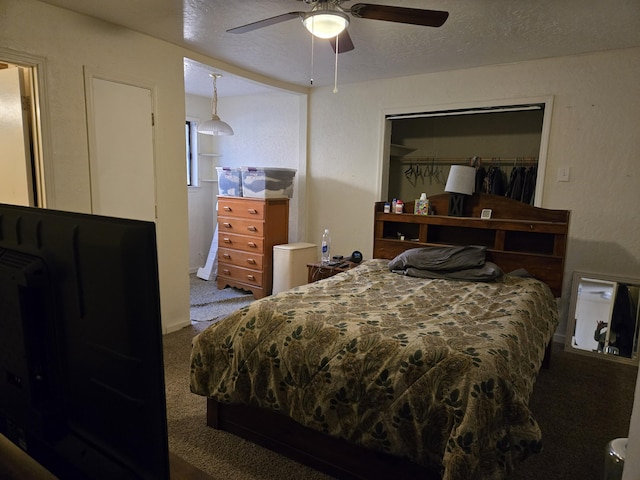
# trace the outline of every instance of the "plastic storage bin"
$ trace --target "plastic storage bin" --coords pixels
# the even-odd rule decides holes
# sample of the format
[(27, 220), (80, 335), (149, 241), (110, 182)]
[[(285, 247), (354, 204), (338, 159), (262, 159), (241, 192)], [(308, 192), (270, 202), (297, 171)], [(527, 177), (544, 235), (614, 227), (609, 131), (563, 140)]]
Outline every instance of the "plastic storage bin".
[(243, 196), (257, 198), (273, 198), (286, 197), (291, 198), (293, 194), (293, 181), (296, 173), (296, 169), (280, 168), (256, 167), (241, 167), (242, 173), (242, 180)]
[(242, 176), (240, 168), (222, 167), (216, 167), (218, 179), (218, 187), (220, 195), (235, 196), (243, 196), (242, 183)]

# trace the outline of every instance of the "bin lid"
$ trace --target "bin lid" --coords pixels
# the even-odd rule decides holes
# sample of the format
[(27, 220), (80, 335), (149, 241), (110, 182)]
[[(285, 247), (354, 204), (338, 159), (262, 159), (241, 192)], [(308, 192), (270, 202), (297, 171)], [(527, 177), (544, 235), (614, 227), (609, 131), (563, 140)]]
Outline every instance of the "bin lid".
[(318, 245), (309, 243), (299, 242), (300, 243), (295, 243), (276, 245), (273, 247), (274, 249), (293, 250), (312, 248), (317, 248), (317, 246)]

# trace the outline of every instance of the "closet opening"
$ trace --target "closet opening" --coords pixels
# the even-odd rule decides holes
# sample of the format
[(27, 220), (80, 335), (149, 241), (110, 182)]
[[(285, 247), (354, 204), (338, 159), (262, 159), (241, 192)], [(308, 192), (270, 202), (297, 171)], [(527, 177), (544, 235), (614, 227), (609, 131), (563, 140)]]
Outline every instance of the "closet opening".
[(481, 105), (385, 114), (385, 143), (381, 192), (383, 200), (396, 198), (405, 201), (415, 200), (424, 192), (428, 196), (443, 193), (451, 165), (470, 165), (476, 167), (476, 192), (490, 193), (516, 199), (535, 206), (541, 206), (551, 110), (551, 98), (534, 101), (518, 102), (500, 105)]

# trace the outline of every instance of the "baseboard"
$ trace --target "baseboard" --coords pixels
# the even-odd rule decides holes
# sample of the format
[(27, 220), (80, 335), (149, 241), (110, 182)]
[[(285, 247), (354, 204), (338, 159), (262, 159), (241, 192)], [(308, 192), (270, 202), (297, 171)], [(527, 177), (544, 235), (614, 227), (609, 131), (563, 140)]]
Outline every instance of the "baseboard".
[(191, 326), (191, 322), (192, 321), (188, 320), (186, 321), (177, 323), (166, 327), (163, 334), (169, 334), (178, 331), (187, 326)]

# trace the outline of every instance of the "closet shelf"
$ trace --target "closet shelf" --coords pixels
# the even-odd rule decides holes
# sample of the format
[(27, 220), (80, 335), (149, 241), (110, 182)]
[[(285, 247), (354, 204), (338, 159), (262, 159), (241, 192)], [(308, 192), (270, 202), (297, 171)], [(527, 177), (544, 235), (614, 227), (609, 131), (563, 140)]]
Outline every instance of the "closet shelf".
[(393, 157), (402, 157), (411, 153), (415, 151), (416, 149), (397, 144), (391, 144), (390, 147), (390, 155)]
[[(405, 165), (414, 164), (441, 164), (450, 165), (454, 164), (461, 165), (471, 165), (472, 158), (467, 157), (405, 157), (396, 163)], [(537, 165), (538, 161), (538, 157), (495, 157), (489, 158), (483, 157), (477, 165), (482, 166), (522, 166)]]

